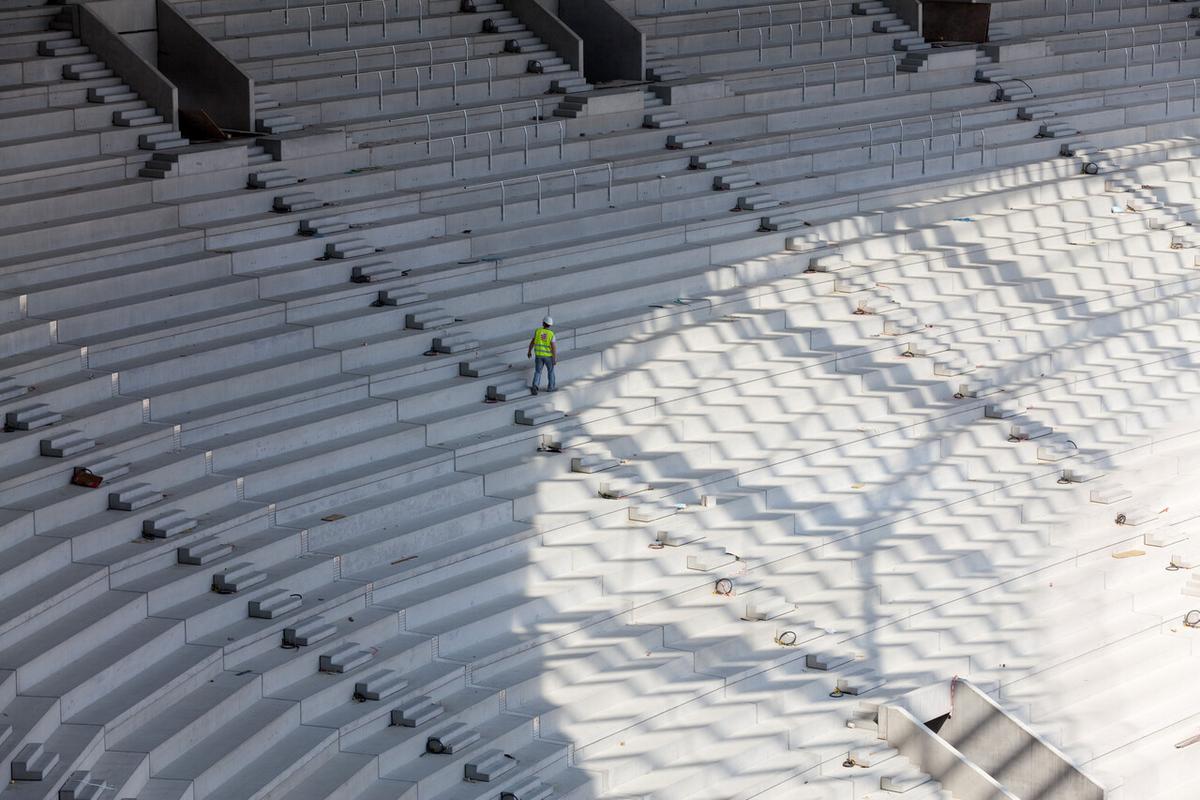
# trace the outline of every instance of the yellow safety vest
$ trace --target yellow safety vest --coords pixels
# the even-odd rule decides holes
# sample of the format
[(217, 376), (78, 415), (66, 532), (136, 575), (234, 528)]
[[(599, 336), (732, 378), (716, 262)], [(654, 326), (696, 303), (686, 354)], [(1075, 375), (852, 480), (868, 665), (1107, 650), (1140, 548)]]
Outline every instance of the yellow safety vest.
[(551, 357), (553, 354), (551, 345), (555, 338), (555, 333), (551, 330), (544, 327), (539, 327), (534, 335), (534, 355), (541, 357)]

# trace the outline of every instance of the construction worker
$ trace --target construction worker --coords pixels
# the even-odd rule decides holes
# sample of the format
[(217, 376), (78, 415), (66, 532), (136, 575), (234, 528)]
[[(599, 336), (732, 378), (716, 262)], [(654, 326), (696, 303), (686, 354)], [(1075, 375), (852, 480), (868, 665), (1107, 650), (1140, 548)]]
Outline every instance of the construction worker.
[(545, 316), (542, 322), (542, 326), (535, 331), (530, 341), (527, 351), (527, 358), (535, 357), (535, 370), (531, 390), (532, 394), (537, 395), (539, 391), (538, 385), (543, 367), (547, 369), (547, 391), (552, 392), (556, 391), (555, 374), (555, 367), (557, 356), (553, 319), (549, 316)]

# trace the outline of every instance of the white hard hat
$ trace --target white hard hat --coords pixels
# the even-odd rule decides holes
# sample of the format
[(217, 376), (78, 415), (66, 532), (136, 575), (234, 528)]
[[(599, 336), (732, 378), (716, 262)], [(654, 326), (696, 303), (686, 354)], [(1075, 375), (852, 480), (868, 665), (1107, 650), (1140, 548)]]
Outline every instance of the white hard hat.
[(543, 326), (551, 326), (554, 324), (551, 316), (548, 315), (543, 318)]

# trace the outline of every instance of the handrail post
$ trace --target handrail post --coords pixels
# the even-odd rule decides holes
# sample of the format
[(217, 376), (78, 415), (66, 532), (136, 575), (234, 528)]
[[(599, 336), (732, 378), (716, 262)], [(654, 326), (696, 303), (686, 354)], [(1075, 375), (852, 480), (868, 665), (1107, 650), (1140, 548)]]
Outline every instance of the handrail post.
[(493, 168), (493, 142), (492, 131), (487, 131), (488, 143), (488, 171), (491, 172)]
[(416, 80), (415, 91), (415, 105), (419, 108), (421, 104), (421, 81), (420, 70), (414, 66), (414, 72)]
[(360, 62), (358, 49), (353, 50), (355, 69), (355, 89), (358, 90), (359, 88)]
[(523, 126), (522, 128), (524, 136), (524, 165), (528, 166), (529, 160), (529, 136), (527, 127)]
[(384, 103), (384, 83), (383, 72), (380, 70), (377, 74), (379, 84), (378, 101), (379, 110), (382, 111)]
[(571, 170), (573, 181), (573, 189), (572, 208), (577, 209), (578, 189), (578, 176), (576, 168)]
[(431, 115), (427, 114), (426, 113), (425, 118), (427, 130), (427, 155), (431, 155), (432, 130), (431, 119)]
[(608, 178), (608, 182), (607, 197), (608, 203), (611, 207), (613, 196), (613, 166), (611, 162), (606, 163)]
[(537, 183), (537, 198), (536, 213), (540, 216), (542, 212), (542, 178), (540, 174), (535, 176)]

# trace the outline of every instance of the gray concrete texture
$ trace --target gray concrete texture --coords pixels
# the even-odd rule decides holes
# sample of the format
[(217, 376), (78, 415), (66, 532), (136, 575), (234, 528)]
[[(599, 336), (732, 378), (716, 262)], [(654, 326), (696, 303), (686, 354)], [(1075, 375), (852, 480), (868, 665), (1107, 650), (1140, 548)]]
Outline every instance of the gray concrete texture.
[[(1163, 729), (1164, 704), (1194, 701), (1194, 647), (1163, 624), (1192, 601), (1154, 559), (1111, 556), (1177, 538), (1172, 525), (1190, 514), (1200, 316), (1195, 249), (1195, 110), (1184, 88), (1200, 70), (1184, 2), (1067, 15), (1036, 0), (1006, 2), (996, 18), (1016, 33), (1001, 50), (930, 52), (890, 8), (870, 2), (765, 6), (718, 0), (643, 0), (613, 4), (646, 39), (647, 75), (614, 91), (578, 68), (581, 44), (546, 9), (441, 0), (298, 5), (280, 0), (184, 0), (175, 4), (202, 63), (235, 63), (255, 106), (257, 134), (214, 144), (188, 144), (129, 81), (140, 66), (99, 58), (56, 21), (58, 7), (0, 0), (0, 221), (0, 702), (0, 795), (16, 797), (341, 798), (858, 797), (905, 785), (909, 797), (941, 797), (951, 783), (881, 743), (885, 704), (959, 673), (1012, 699), (1030, 731), (1131, 797), (1162, 800), (1198, 790), (1182, 719)], [(529, 395), (525, 344), (545, 314), (557, 321), (559, 392)], [(1154, 530), (1115, 525), (1112, 503), (1171, 509)], [(1176, 696), (1129, 703), (1142, 677), (1179, 688)]]

